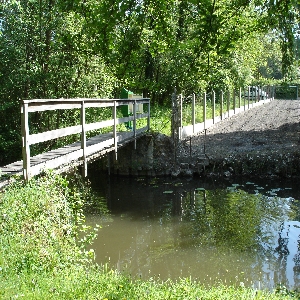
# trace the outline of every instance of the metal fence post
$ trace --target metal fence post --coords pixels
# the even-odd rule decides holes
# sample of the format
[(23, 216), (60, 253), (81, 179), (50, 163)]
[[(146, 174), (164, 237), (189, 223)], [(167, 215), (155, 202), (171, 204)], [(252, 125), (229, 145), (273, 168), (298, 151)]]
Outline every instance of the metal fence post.
[(212, 102), (213, 105), (212, 106), (212, 114), (213, 124), (215, 124), (215, 91), (212, 91), (212, 97), (213, 95), (212, 100), (213, 104)]
[(136, 105), (136, 100), (134, 100), (133, 111), (134, 120), (133, 121), (133, 126), (134, 142), (134, 148), (136, 151), (136, 111), (137, 111), (136, 107), (137, 103)]
[(220, 106), (220, 110), (221, 120), (223, 120), (223, 106), (224, 94), (222, 90), (221, 92)]
[(235, 90), (233, 87), (233, 104), (234, 114), (236, 114), (236, 99)]
[(203, 99), (203, 115), (204, 129), (206, 129), (206, 99), (207, 101), (206, 96), (206, 92), (204, 92)]
[(174, 160), (177, 161), (177, 149), (180, 135), (179, 131), (181, 131), (181, 123), (182, 125), (181, 115), (182, 107), (178, 107), (182, 105), (181, 100), (179, 103), (179, 98), (176, 93), (176, 89), (174, 89), (174, 93), (172, 95), (172, 121), (171, 123), (172, 137), (174, 145)]
[(149, 99), (148, 106), (148, 115), (147, 122), (148, 132), (150, 129), (150, 101)]
[(195, 113), (196, 108), (195, 105), (195, 94), (193, 94), (192, 103), (192, 118), (193, 132), (194, 135), (195, 131), (195, 122), (196, 124)]
[(228, 90), (228, 92), (227, 105), (228, 117), (230, 117), (230, 90)]

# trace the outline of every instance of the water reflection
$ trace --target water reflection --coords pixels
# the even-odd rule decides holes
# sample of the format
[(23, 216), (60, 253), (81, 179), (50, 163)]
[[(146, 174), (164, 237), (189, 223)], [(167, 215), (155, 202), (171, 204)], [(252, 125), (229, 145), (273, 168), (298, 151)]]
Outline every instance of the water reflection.
[(88, 216), (87, 221), (92, 224), (102, 222), (102, 228), (94, 246), (98, 263), (110, 262), (111, 266), (131, 274), (132, 276), (169, 278), (191, 277), (205, 283), (212, 284), (220, 280), (224, 283), (242, 284), (259, 288), (272, 288), (279, 282), (292, 289), (300, 286), (300, 229), (298, 204), (299, 190), (273, 186), (266, 184), (258, 186), (251, 182), (234, 184), (213, 182), (209, 183), (197, 180), (169, 181), (162, 179), (149, 180), (141, 179), (114, 178), (106, 185), (98, 187), (99, 182), (103, 183), (103, 178), (99, 181), (94, 177), (92, 181), (94, 187), (105, 197), (110, 213), (110, 218), (104, 221), (95, 215)]

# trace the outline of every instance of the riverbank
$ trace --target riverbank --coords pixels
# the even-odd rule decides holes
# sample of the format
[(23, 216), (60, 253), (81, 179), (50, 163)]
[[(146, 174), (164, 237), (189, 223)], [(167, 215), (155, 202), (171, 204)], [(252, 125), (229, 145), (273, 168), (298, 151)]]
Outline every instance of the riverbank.
[(1, 232), (0, 239), (1, 245), (0, 268), (0, 299), (99, 299), (103, 300), (124, 299), (245, 299), (292, 299), (299, 294), (282, 288), (272, 292), (256, 290), (244, 287), (243, 283), (236, 282), (236, 285), (226, 286), (221, 282), (217, 282), (212, 286), (207, 286), (190, 278), (176, 281), (161, 281), (158, 277), (146, 281), (140, 278), (134, 278), (127, 274), (122, 274), (111, 269), (107, 265), (99, 266), (93, 261), (94, 252), (86, 249), (95, 236), (96, 230), (86, 227), (82, 212), (85, 205), (95, 200), (84, 185), (75, 183), (73, 179), (50, 174), (36, 180), (32, 179), (28, 185), (18, 181), (0, 194), (0, 216), (2, 220), (0, 227)]

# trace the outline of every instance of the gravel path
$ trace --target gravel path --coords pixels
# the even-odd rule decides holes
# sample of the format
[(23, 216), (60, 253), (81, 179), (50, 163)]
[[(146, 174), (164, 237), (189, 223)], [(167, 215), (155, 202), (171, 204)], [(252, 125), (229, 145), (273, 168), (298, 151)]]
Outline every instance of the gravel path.
[[(208, 129), (205, 143), (206, 147), (206, 154), (212, 159), (221, 159), (233, 154), (249, 155), (252, 154), (270, 154), (276, 152), (283, 154), (299, 150), (300, 146), (300, 100), (275, 100), (233, 116), (220, 122)], [(202, 133), (192, 138), (192, 150), (195, 154), (200, 145), (204, 145), (204, 134)]]

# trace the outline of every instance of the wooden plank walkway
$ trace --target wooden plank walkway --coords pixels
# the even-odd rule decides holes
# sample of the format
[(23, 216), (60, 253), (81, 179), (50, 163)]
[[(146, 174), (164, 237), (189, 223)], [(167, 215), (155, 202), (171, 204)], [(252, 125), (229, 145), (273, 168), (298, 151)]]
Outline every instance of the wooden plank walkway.
[[(54, 169), (57, 169), (62, 172), (66, 170), (83, 164), (83, 150), (81, 147), (81, 142), (75, 142), (75, 143), (31, 157), (30, 158), (30, 168), (32, 176), (39, 174), (50, 167)], [(95, 160), (107, 153), (115, 150), (114, 139), (113, 133), (108, 133), (106, 134), (98, 135), (86, 140), (86, 161), (90, 162)], [(1, 173), (5, 178), (0, 182), (0, 186), (5, 185), (5, 181), (7, 181), (7, 177), (14, 175), (23, 175), (23, 160), (22, 160), (0, 167)], [(123, 132), (117, 132), (118, 149), (119, 148), (136, 139), (141, 137), (145, 132), (145, 128), (136, 129), (136, 138), (133, 131)]]

